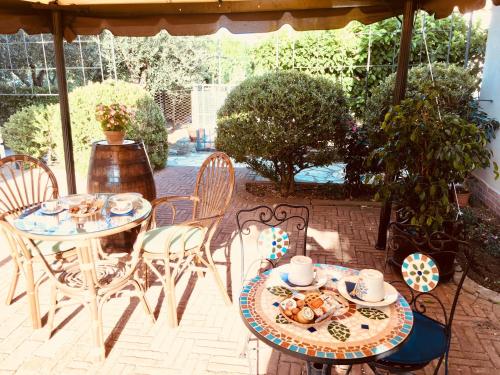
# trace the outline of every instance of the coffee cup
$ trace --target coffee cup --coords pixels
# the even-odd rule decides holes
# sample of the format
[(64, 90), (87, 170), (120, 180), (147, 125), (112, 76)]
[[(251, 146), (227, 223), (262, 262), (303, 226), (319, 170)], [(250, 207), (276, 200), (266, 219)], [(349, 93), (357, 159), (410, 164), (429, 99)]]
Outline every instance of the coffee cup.
[(119, 200), (115, 200), (115, 208), (120, 211), (127, 211), (131, 209), (132, 207), (132, 203), (130, 200), (126, 199), (117, 199)]
[(383, 300), (385, 296), (384, 278), (382, 273), (380, 271), (373, 269), (362, 269), (359, 273), (357, 282), (354, 291), (355, 296), (360, 299), (367, 302), (378, 302)]
[(55, 211), (58, 207), (59, 205), (59, 201), (57, 200), (51, 200), (42, 203), (42, 208), (47, 211)]
[(302, 256), (298, 255), (291, 258), (289, 269), (288, 280), (292, 283), (299, 286), (306, 286), (310, 285), (313, 281), (314, 277), (314, 270), (313, 263), (311, 258), (306, 256)]

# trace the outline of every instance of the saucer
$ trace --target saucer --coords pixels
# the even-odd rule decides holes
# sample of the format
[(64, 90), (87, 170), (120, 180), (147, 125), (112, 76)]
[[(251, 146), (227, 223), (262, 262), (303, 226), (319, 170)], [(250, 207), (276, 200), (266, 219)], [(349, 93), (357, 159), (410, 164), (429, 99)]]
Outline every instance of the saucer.
[(327, 281), (327, 277), (318, 277), (317, 273), (315, 272), (314, 278), (312, 283), (310, 285), (304, 286), (300, 286), (293, 283), (289, 281), (288, 276), (288, 272), (280, 272), (280, 280), (287, 286), (297, 291), (305, 291), (318, 289), (325, 285)]
[(129, 215), (133, 213), (133, 207), (131, 206), (129, 207), (128, 207), (124, 210), (120, 210), (116, 207), (112, 207), (110, 210), (110, 211), (113, 215), (117, 215), (124, 216)]
[(65, 208), (61, 205), (59, 205), (53, 210), (49, 210), (42, 207), (41, 206), (39, 210), (42, 214), (47, 215), (55, 215), (63, 211), (64, 211)]
[(337, 287), (340, 294), (346, 299), (359, 305), (370, 307), (380, 307), (387, 306), (397, 301), (399, 294), (397, 290), (390, 284), (384, 281), (385, 296), (382, 301), (374, 302), (368, 302), (360, 299), (354, 296), (351, 296), (349, 292), (353, 290), (356, 284), (358, 277), (356, 276), (348, 276), (345, 277), (337, 283)]

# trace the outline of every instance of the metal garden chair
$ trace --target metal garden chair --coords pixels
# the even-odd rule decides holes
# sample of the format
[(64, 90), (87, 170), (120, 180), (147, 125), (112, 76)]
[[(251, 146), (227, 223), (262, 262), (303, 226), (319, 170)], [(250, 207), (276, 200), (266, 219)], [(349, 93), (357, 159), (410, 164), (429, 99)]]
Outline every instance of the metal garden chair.
[[(212, 154), (204, 161), (197, 175), (196, 183), (193, 195), (189, 196), (170, 196), (159, 198), (153, 201), (152, 223), (151, 228), (146, 234), (144, 240), (142, 258), (146, 265), (160, 280), (163, 286), (168, 305), (168, 320), (171, 327), (176, 327), (178, 323), (175, 292), (175, 284), (177, 280), (186, 269), (196, 271), (200, 277), (207, 272), (211, 272), (226, 303), (230, 306), (231, 302), (225, 287), (213, 261), (210, 246), (212, 238), (229, 205), (234, 188), (235, 181), (234, 168), (228, 156), (220, 151)], [(177, 210), (175, 202), (191, 202), (193, 206), (191, 220), (179, 224), (175, 223)], [(172, 211), (171, 225), (156, 227), (156, 221), (157, 209), (163, 205), (167, 205)], [(159, 266), (164, 266), (164, 272), (160, 270)]]
[[(272, 207), (262, 205), (247, 209), (243, 209), (237, 212), (236, 217), (240, 247), (241, 259), (241, 286), (256, 274), (260, 274), (265, 271), (276, 267), (286, 258), (290, 257), (292, 253), (296, 255), (306, 255), (307, 251), (306, 247), (309, 218), (309, 210), (306, 206), (282, 204)], [(255, 350), (258, 357), (259, 347), (259, 340), (251, 338), (249, 332), (242, 340), (238, 350), (240, 357), (248, 357), (250, 373), (252, 373), (252, 360), (249, 355), (248, 345), (251, 340), (256, 342)], [(252, 255), (248, 267), (245, 261), (246, 255)]]
[[(407, 286), (411, 296), (411, 303), (414, 315), (414, 324), (412, 332), (406, 342), (402, 344), (399, 350), (393, 354), (369, 365), (376, 374), (379, 368), (394, 373), (404, 373), (421, 369), (425, 367), (434, 360), (438, 360), (434, 373), (438, 373), (443, 361), (445, 365), (445, 374), (448, 374), (448, 356), (452, 333), (452, 325), (460, 293), (469, 268), (468, 243), (457, 240), (449, 236), (441, 235), (442, 245), (446, 244), (450, 241), (457, 241), (463, 249), (465, 256), (465, 266), (456, 290), (450, 310), (447, 311), (442, 301), (432, 292), (439, 282), (439, 272), (436, 261), (429, 255), (418, 253), (411, 254), (404, 261), (402, 265), (402, 274), (405, 282), (400, 282)], [(425, 299), (429, 306), (436, 306), (438, 314), (442, 314), (444, 321), (438, 321), (426, 314)], [(451, 253), (447, 251), (441, 251), (440, 254)]]

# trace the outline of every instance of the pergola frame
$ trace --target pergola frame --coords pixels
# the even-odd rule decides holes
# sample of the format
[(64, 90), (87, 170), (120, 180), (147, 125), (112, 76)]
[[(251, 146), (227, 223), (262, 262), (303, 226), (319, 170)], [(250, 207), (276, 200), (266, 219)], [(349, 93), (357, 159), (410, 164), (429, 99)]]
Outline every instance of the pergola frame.
[[(24, 27), (28, 33), (52, 32), (54, 39), (56, 68), (68, 190), (69, 194), (76, 193), (76, 185), (66, 73), (63, 45), (63, 37), (70, 41), (78, 34), (98, 34), (103, 28), (107, 28), (116, 35), (142, 36), (155, 34), (163, 28), (173, 35), (200, 35), (212, 33), (223, 27), (238, 33), (275, 31), (287, 22), (298, 30), (341, 28), (353, 19), (368, 24), (403, 13), (403, 20), (393, 100), (393, 104), (399, 104), (405, 95), (415, 13), (416, 9), (423, 9), (441, 18), (450, 14), (457, 5), (463, 13), (484, 7), (485, 0), (322, 0), (312, 1), (282, 0), (274, 1), (228, 0), (172, 0), (168, 2), (160, 0), (4, 0), (0, 7), (0, 33), (13, 33)], [(384, 249), (386, 244), (387, 228), (391, 214), (391, 203), (388, 199), (381, 208), (377, 248)], [(493, 0), (494, 5), (500, 5), (500, 0)], [(386, 181), (390, 180), (392, 176), (386, 176)]]

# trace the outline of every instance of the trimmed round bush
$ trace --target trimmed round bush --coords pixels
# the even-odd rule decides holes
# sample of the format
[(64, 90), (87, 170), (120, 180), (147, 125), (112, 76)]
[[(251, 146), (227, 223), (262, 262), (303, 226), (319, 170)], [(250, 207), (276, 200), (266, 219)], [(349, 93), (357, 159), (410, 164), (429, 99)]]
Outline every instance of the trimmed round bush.
[[(102, 83), (91, 83), (86, 86), (77, 88), (69, 94), (70, 111), (74, 158), (77, 170), (82, 173), (87, 172), (92, 143), (98, 140), (105, 139), (100, 125), (95, 116), (95, 107), (101, 103), (106, 104), (119, 103), (135, 110), (135, 116), (127, 132), (127, 138), (137, 140), (143, 140), (153, 169), (164, 168), (168, 152), (167, 132), (163, 114), (151, 95), (139, 85), (120, 81), (106, 81)], [(59, 105), (36, 105), (23, 108), (17, 111), (5, 124), (2, 132), (6, 145), (19, 153), (25, 153), (39, 158), (56, 159), (62, 162), (64, 157)]]
[(271, 73), (247, 79), (231, 91), (218, 113), (216, 148), (225, 152), (239, 162), (244, 162), (252, 169), (275, 182), (282, 195), (286, 196), (295, 190), (294, 176), (302, 170), (310, 167), (327, 165), (333, 162), (342, 160), (345, 152), (345, 139), (350, 118), (345, 97), (341, 87), (326, 78), (313, 77), (303, 73), (287, 71)]

